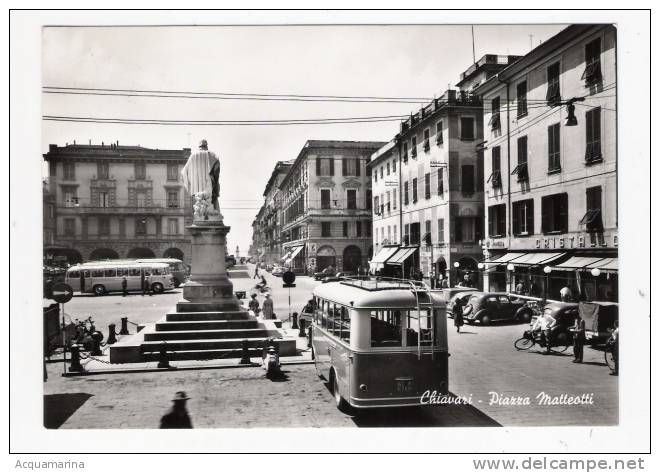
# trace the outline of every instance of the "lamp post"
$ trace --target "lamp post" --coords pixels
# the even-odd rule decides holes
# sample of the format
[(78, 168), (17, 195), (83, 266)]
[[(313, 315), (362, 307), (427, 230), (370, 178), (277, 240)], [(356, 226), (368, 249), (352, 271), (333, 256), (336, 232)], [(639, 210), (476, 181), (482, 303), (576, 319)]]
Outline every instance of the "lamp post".
[(456, 277), (454, 285), (455, 285), (458, 283), (459, 279), (459, 271), (460, 263), (458, 262), (454, 262), (453, 267), (454, 265), (456, 276), (454, 277)]
[(594, 276), (595, 290), (595, 294), (597, 298), (598, 295), (598, 277), (601, 273), (600, 269), (598, 268), (593, 268), (591, 271), (592, 276)]
[(552, 271), (551, 267), (547, 266), (546, 265), (543, 269), (544, 274), (545, 272), (544, 287), (544, 306), (546, 302), (549, 289), (549, 275)]
[(487, 269), (485, 264), (480, 262), (477, 266), (479, 270), (479, 278), (482, 284), (482, 289), (484, 289), (484, 275), (483, 271), (486, 269)]
[(514, 286), (513, 281), (513, 272), (515, 268), (513, 264), (509, 263), (506, 267), (507, 271), (508, 287), (509, 285), (508, 290), (509, 292), (513, 292), (512, 290), (512, 286)]

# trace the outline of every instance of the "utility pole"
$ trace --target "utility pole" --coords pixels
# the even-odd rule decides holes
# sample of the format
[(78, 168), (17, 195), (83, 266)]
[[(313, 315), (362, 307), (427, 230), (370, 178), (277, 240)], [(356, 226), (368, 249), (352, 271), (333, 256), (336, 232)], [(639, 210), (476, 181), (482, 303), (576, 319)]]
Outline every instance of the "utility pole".
[(475, 45), (474, 32), (474, 25), (471, 25), (472, 41), (473, 62), (473, 64), (476, 64)]

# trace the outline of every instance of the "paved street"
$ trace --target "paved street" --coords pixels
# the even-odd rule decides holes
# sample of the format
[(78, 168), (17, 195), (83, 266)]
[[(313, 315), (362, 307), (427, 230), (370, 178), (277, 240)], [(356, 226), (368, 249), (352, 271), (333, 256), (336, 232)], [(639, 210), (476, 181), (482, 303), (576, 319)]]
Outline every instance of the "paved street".
[[(427, 426), (612, 425), (618, 422), (618, 377), (609, 376), (601, 352), (586, 348), (584, 364), (573, 364), (570, 350), (563, 355), (543, 355), (539, 351), (517, 352), (512, 343), (525, 330), (523, 325), (464, 326), (462, 333), (456, 334), (452, 321), (448, 318), (450, 361), (450, 391), (457, 396), (471, 397), (472, 406), (430, 406), (424, 409), (411, 409), (372, 411), (356, 416), (341, 413), (335, 407), (330, 393), (317, 375), (313, 365), (288, 365), (285, 371), (286, 379), (276, 382), (266, 379), (261, 368), (241, 368), (129, 374), (113, 374), (62, 378), (60, 363), (48, 364), (49, 379), (44, 385), (45, 403), (50, 415), (48, 420), (50, 427), (73, 428), (148, 428), (157, 426), (159, 418), (168, 407), (171, 395), (178, 390), (185, 390), (191, 395), (190, 410), (196, 427), (245, 427), (260, 426), (321, 427), (344, 426)], [(66, 307), (66, 312), (76, 319), (93, 313), (98, 326), (107, 334), (107, 323), (118, 322), (122, 313), (135, 323), (155, 322), (181, 298), (181, 289), (162, 295), (136, 296), (75, 297)], [(536, 398), (541, 392), (551, 396), (593, 394), (593, 405), (539, 405)], [(300, 276), (291, 292), (292, 310), (299, 311), (318, 282)], [(288, 314), (288, 290), (281, 288), (281, 280), (265, 273), (272, 290), (277, 316), (285, 319)], [(236, 290), (249, 290), (257, 280), (239, 278), (233, 280)], [(522, 402), (528, 397), (530, 405), (512, 405), (512, 397)], [(500, 401), (491, 403), (492, 393), (497, 393)], [(249, 275), (255, 271), (250, 264)]]

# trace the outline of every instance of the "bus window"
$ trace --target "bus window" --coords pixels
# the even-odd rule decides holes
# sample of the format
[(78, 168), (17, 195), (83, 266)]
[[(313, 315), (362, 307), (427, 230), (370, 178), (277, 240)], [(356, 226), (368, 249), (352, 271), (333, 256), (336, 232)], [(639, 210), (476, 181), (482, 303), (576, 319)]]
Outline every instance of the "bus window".
[(320, 324), (322, 328), (327, 328), (327, 318), (328, 302), (326, 301), (322, 301), (321, 310), (321, 322)]
[(83, 277), (88, 278), (91, 276), (90, 271), (88, 270), (83, 270), (82, 273), (83, 273)]
[(162, 275), (163, 273), (163, 271), (159, 268), (153, 268), (151, 271), (152, 274), (155, 275)]
[(144, 275), (146, 276), (150, 276), (152, 274), (151, 270), (152, 272), (151, 268), (145, 268), (144, 271)]
[(342, 340), (349, 342), (350, 340), (350, 316), (349, 312), (347, 308), (342, 306), (341, 308), (340, 325), (340, 330), (339, 335)]
[(100, 278), (104, 276), (104, 271), (101, 269), (94, 269), (92, 270), (91, 271), (91, 276), (94, 277), (98, 277)]
[(117, 268), (117, 276), (120, 277), (125, 277), (129, 275), (129, 269), (127, 268)]
[[(398, 347), (402, 345), (401, 329), (401, 325), (395, 325), (394, 323), (397, 318), (392, 314), (385, 314), (391, 311), (378, 310), (373, 310), (371, 313), (371, 347)], [(400, 313), (398, 318), (400, 322)]]
[(70, 271), (68, 274), (68, 278), (79, 278), (80, 276), (80, 272), (76, 270), (77, 271)]
[(432, 339), (433, 331), (431, 330), (432, 326), (431, 309), (424, 309), (418, 314), (417, 310), (412, 310), (407, 313), (407, 322), (406, 331), (407, 335), (406, 342), (407, 346), (414, 346), (418, 345), (418, 340), (420, 340), (419, 344), (423, 346), (432, 345), (433, 341)]
[(116, 269), (112, 268), (112, 269), (109, 268), (104, 270), (104, 277), (116, 277)]
[(141, 276), (141, 269), (139, 268), (130, 268), (129, 271), (130, 276)]

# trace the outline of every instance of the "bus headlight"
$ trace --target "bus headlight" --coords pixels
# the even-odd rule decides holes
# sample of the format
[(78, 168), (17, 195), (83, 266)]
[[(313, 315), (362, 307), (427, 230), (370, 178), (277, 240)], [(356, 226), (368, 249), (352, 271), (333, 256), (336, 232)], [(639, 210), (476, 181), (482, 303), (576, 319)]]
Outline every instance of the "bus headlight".
[(367, 387), (366, 384), (360, 384), (359, 389), (362, 391), (367, 391)]

